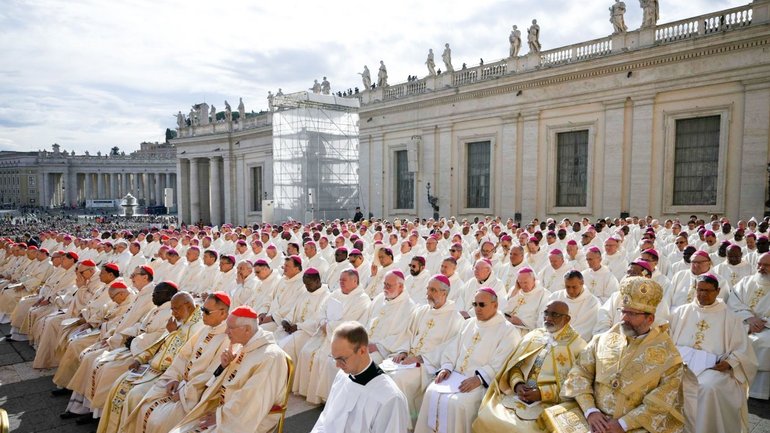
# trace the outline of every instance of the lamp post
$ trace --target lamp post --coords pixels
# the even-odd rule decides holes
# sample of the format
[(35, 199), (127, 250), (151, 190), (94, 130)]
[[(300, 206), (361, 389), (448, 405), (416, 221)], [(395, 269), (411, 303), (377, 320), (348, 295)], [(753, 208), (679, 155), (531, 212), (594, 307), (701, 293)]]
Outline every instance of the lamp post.
[(431, 185), (429, 181), (426, 185), (427, 193), (427, 199), (433, 210), (433, 219), (438, 221), (439, 217), (439, 213), (438, 198), (439, 197), (430, 195)]

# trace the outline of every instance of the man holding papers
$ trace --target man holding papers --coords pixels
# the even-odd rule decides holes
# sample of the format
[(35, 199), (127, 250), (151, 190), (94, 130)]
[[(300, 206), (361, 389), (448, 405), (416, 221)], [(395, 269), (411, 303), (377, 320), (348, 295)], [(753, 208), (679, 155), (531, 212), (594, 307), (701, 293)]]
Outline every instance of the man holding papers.
[(441, 274), (436, 274), (428, 281), (426, 298), (428, 305), (419, 306), (413, 313), (409, 327), (410, 340), (405, 342), (394, 357), (381, 363), (381, 368), (387, 372), (405, 395), (409, 406), (410, 419), (410, 425), (417, 417), (424, 391), (431, 379), (424, 365), (423, 354), (431, 353), (442, 350), (446, 342), (454, 338), (462, 327), (464, 320), (455, 307), (455, 303), (447, 299), (451, 286), (450, 279)]
[(748, 432), (748, 412), (747, 403), (748, 389), (757, 369), (757, 360), (740, 318), (736, 315), (717, 297), (719, 293), (719, 282), (715, 275), (707, 273), (697, 277), (696, 299), (675, 309), (671, 317), (671, 335), (686, 365), (683, 382), (685, 426), (688, 432), (728, 432), (741, 431)]
[(457, 433), (470, 432), (474, 420), (487, 387), (492, 382), (508, 356), (520, 340), (519, 334), (498, 310), (497, 295), (492, 288), (482, 287), (475, 294), (472, 304), (476, 317), (466, 320), (458, 336), (447, 344), (440, 354), (427, 354), (422, 356), (429, 371), (437, 371), (436, 379), (426, 390), (415, 427), (415, 433), (439, 432), (444, 433)]

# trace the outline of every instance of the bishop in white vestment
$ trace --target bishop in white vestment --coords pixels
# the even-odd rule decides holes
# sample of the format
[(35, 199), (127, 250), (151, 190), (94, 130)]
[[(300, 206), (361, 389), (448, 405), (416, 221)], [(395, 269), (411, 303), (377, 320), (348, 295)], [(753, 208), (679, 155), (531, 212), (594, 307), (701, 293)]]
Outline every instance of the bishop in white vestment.
[(479, 406), (488, 386), (494, 379), (505, 361), (521, 339), (519, 334), (498, 310), (497, 296), (491, 288), (483, 288), (476, 292), (474, 303), (475, 317), (466, 321), (457, 337), (448, 344), (439, 356), (422, 356), (429, 370), (437, 372), (435, 382), (429, 385), (424, 395), (418, 419), (415, 425), (415, 433), (439, 432), (444, 433), (462, 433), (471, 431), (471, 426), (478, 413)]
[(756, 372), (757, 361), (741, 320), (717, 297), (719, 290), (717, 276), (706, 273), (698, 278), (696, 299), (692, 302), (676, 308), (671, 315), (671, 337), (679, 350), (686, 366), (683, 383), (685, 426), (686, 431), (695, 433), (748, 431), (748, 388)]

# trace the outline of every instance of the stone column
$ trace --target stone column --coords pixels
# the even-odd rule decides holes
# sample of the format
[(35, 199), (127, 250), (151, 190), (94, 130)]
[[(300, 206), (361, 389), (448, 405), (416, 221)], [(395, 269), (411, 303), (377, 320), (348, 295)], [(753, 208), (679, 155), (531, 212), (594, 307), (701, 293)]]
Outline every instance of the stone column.
[(212, 225), (218, 225), (222, 224), (222, 209), (221, 180), (221, 173), (220, 166), (223, 160), (219, 157), (212, 157), (210, 160), (209, 185), (210, 185), (210, 207), (211, 221)]
[(244, 187), (240, 188), (238, 186), (247, 185), (246, 181), (245, 162), (245, 155), (236, 156), (236, 162), (235, 179), (234, 183), (236, 186), (234, 189), (236, 204), (236, 214), (235, 219), (233, 222), (237, 224), (245, 224), (246, 220), (246, 207), (247, 199), (246, 194), (247, 188)]
[(104, 181), (104, 177), (102, 173), (98, 173), (96, 174), (97, 184), (97, 191), (96, 198), (99, 199), (103, 199), (105, 196)]
[(177, 172), (176, 181), (176, 198), (175, 203), (177, 210), (177, 214), (180, 222), (190, 222), (190, 187), (189, 173), (190, 167), (189, 160), (179, 158), (176, 162)]
[(210, 222), (211, 218), (210, 198), (209, 177), (209, 158), (200, 158), (198, 162), (198, 170), (199, 180), (198, 178), (199, 194), (200, 218), (206, 223)]
[(227, 154), (223, 156), (223, 179), (224, 187), (222, 191), (224, 212), (224, 221), (228, 223), (233, 223), (233, 199), (234, 189), (232, 186), (232, 175), (233, 171), (232, 169), (233, 159)]
[(69, 206), (75, 205), (77, 201), (78, 186), (77, 181), (77, 173), (74, 168), (69, 168), (67, 173), (66, 180), (66, 205)]
[(143, 185), (143, 191), (145, 202), (145, 206), (151, 206), (151, 176), (149, 173), (145, 173), (142, 175)]
[[(736, 215), (733, 209), (727, 208), (729, 217), (735, 219), (763, 215), (765, 209), (763, 204), (767, 199), (767, 171), (768, 149), (767, 145), (770, 132), (767, 121), (770, 117), (770, 83), (766, 82), (745, 84), (744, 91), (743, 124), (743, 139), (738, 141), (728, 148), (728, 154), (735, 154), (740, 155), (740, 167), (735, 171), (740, 177), (734, 181), (735, 188), (729, 188), (731, 182), (727, 182), (727, 191), (728, 197), (737, 191), (740, 200)], [(747, 185), (755, 184), (755, 187), (741, 187), (742, 184)]]
[(120, 198), (123, 198), (130, 190), (130, 176), (129, 174), (125, 172), (121, 174), (122, 187), (121, 191)]
[[(599, 196), (602, 200), (600, 215), (618, 217), (623, 209), (621, 208), (623, 180), (623, 152), (625, 133), (625, 100), (620, 100), (604, 103), (604, 144), (596, 143), (597, 151), (597, 157), (593, 164), (595, 174), (603, 174), (603, 178), (594, 183), (597, 189), (593, 191), (594, 197)], [(598, 158), (599, 150), (603, 150), (603, 161)], [(593, 175), (589, 173), (589, 183)]]
[(651, 166), (653, 157), (652, 152), (653, 116), (654, 98), (647, 98), (639, 100), (634, 100), (632, 127), (633, 128), (631, 149), (632, 159), (629, 196), (634, 198), (630, 201), (630, 207), (629, 211), (631, 215), (646, 215), (651, 212), (650, 199)]
[(139, 195), (138, 190), (139, 185), (138, 184), (138, 175), (135, 173), (131, 173), (127, 175), (130, 177), (130, 191), (132, 195), (137, 199)]
[(191, 158), (190, 160), (189, 175), (190, 217), (189, 224), (196, 224), (200, 219), (200, 198), (199, 175), (198, 167), (199, 163), (199, 158)]
[(160, 206), (164, 204), (163, 196), (164, 196), (163, 192), (165, 176), (159, 173), (154, 174), (155, 182), (155, 199), (156, 205)]
[[(165, 177), (164, 188), (171, 188), (175, 191), (172, 194), (172, 199), (175, 204), (176, 202), (175, 196), (177, 190), (175, 181), (173, 179), (173, 174), (171, 173), (165, 173)], [(165, 189), (164, 191), (164, 195), (163, 196), (165, 201)], [(176, 172), (179, 173), (179, 171)]]
[(40, 183), (41, 187), (40, 189), (41, 191), (40, 206), (46, 208), (50, 207), (49, 190), (50, 192), (49, 178), (49, 174), (44, 172), (43, 171), (42, 176), (42, 180)]
[(118, 186), (119, 188), (118, 178), (118, 174), (116, 173), (111, 173), (110, 175), (109, 173), (110, 183), (110, 196), (109, 198), (114, 200), (115, 199), (119, 198), (119, 193)]
[(90, 200), (93, 193), (92, 177), (92, 173), (84, 173), (84, 181), (83, 196), (83, 200)]
[[(516, 206), (518, 198), (516, 194), (517, 190), (516, 183), (518, 172), (517, 168), (518, 162), (517, 144), (518, 132), (518, 116), (502, 117), (503, 125), (502, 130), (501, 145), (502, 149), (501, 156), (501, 166), (497, 166), (496, 177), (491, 183), (505, 186), (501, 190), (500, 202), (498, 203), (499, 215), (509, 215), (512, 217), (518, 210)], [(450, 149), (443, 149), (445, 153)]]
[(522, 192), (521, 203), (522, 221), (528, 221), (540, 214), (538, 211), (538, 175), (545, 177), (545, 173), (539, 171), (538, 155), (539, 139), (538, 134), (539, 116), (539, 112), (534, 112), (525, 114), (523, 120), (523, 140), (522, 145), (524, 149), (522, 156)]

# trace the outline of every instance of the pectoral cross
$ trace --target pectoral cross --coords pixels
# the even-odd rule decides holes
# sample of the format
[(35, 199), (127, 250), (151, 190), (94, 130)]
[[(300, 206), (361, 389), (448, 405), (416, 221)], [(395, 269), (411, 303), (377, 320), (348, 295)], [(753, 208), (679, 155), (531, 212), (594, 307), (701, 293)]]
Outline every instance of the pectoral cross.
[(372, 337), (379, 322), (385, 311), (385, 308), (383, 307), (379, 314), (372, 322), (372, 324), (369, 331), (369, 337)]
[(758, 303), (766, 293), (766, 289), (765, 288), (761, 288), (756, 290), (749, 304), (750, 310), (754, 311)]
[(468, 365), (470, 356), (472, 354), (476, 344), (480, 341), (481, 337), (478, 331), (473, 337), (471, 346), (466, 350), (465, 356), (461, 365), (460, 372), (464, 372)]
[(436, 325), (433, 319), (430, 319), (426, 324), (427, 330), (421, 335), (417, 345), (410, 352), (411, 355), (414, 356), (418, 355), (422, 348), (424, 344), (424, 340), (429, 331)]
[(696, 349), (701, 350), (703, 341), (705, 338), (705, 331), (710, 328), (709, 324), (704, 320), (701, 320), (697, 323), (696, 328), (699, 331), (695, 333), (696, 337), (695, 344), (692, 346)]

